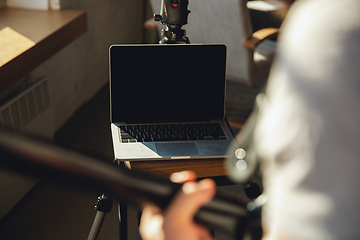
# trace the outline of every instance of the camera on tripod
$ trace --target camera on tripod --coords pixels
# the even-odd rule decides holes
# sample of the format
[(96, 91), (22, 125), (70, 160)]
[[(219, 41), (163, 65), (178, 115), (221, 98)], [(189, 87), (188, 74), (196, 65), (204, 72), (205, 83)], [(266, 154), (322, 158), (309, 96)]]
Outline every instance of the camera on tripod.
[(187, 19), (190, 12), (188, 9), (188, 5), (189, 1), (187, 0), (174, 0), (166, 1), (162, 0), (160, 14), (154, 14), (154, 21), (159, 21), (167, 27), (162, 30), (161, 39), (159, 43), (162, 44), (186, 44), (190, 43), (189, 39), (186, 35), (185, 30), (181, 29), (183, 25), (188, 24)]

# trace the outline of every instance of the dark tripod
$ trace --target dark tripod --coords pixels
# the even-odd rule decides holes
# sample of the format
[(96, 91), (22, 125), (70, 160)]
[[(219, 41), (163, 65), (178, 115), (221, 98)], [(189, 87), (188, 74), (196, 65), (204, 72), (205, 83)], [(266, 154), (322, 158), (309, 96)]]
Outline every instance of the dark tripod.
[[(113, 204), (113, 200), (104, 194), (100, 196), (99, 196), (96, 203), (95, 207), (96, 213), (93, 223), (88, 236), (87, 240), (96, 240), (100, 232), (100, 230), (106, 215), (108, 213), (112, 210)], [(119, 239), (123, 239), (127, 240), (128, 239), (127, 232), (127, 204), (125, 203), (119, 202), (118, 205), (119, 230)], [(118, 165), (118, 167), (122, 168), (126, 168), (126, 166), (119, 161), (114, 160), (114, 165)]]
[[(154, 20), (160, 22), (167, 26), (162, 30), (161, 39), (158, 44), (189, 44), (190, 42), (188, 37), (186, 37), (186, 31), (182, 29), (183, 25), (187, 24), (187, 19), (190, 12), (188, 9), (188, 0), (162, 0), (160, 14), (154, 14)], [(113, 201), (106, 196), (104, 195), (98, 197), (97, 203), (95, 209), (97, 212), (91, 229), (87, 240), (96, 240), (100, 231), (101, 226), (104, 220), (106, 213), (110, 212), (113, 205)], [(118, 207), (119, 219), (119, 225), (120, 239), (127, 239), (127, 206), (123, 203), (119, 203)], [(122, 162), (114, 160), (114, 164), (116, 164), (120, 167), (126, 167)]]

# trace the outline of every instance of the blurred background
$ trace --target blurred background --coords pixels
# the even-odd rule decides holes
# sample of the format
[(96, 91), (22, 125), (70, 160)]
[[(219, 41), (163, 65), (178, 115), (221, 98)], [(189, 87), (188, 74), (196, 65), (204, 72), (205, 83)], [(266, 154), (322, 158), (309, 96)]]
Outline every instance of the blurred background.
[[(117, 43), (159, 43), (159, 30), (143, 25), (152, 17), (153, 13), (159, 13), (160, 5), (156, 10), (148, 0), (86, 0), (71, 0), (49, 1), (45, 0), (45, 9), (32, 11), (60, 11), (68, 9), (77, 9), (86, 11), (86, 31), (7, 88), (0, 89), (0, 129), (16, 132), (29, 132), (61, 146), (109, 161), (113, 161), (113, 155), (109, 119), (108, 52), (109, 45)], [(37, 179), (29, 179), (0, 169), (0, 239), (86, 239), (95, 216), (96, 197), (72, 190), (57, 187)], [(256, 94), (265, 86), (266, 76), (252, 84), (246, 79), (235, 80), (229, 79), (227, 83), (226, 112), (228, 119), (239, 124), (233, 127), (234, 133), (238, 132), (251, 112)], [(265, 9), (254, 7), (245, 15), (249, 20), (250, 33), (264, 27), (280, 27), (280, 22), (272, 13), (275, 8)], [(117, 213), (116, 205), (106, 218), (98, 239), (119, 239)], [(7, 17), (7, 8), (36, 8), (30, 2), (17, 0), (0, 0), (0, 22)], [(140, 239), (137, 229), (137, 209), (129, 208), (129, 239)], [(236, 17), (232, 26), (238, 26), (242, 24)], [(265, 48), (273, 47), (275, 41), (269, 41)], [(30, 113), (26, 120), (23, 113), (18, 113), (19, 110)], [(7, 47), (0, 41), (0, 52)], [(0, 34), (7, 27), (0, 24)], [(21, 71), (22, 66), (18, 65), (14, 71)], [(232, 39), (242, 44), (244, 39)], [(0, 76), (0, 83), (8, 80)], [(22, 106), (27, 106), (29, 110), (20, 110)], [(238, 65), (248, 64), (246, 59)], [(21, 104), (32, 99), (33, 103)], [(211, 16), (216, 20), (222, 16)], [(265, 68), (266, 74), (269, 68)]]

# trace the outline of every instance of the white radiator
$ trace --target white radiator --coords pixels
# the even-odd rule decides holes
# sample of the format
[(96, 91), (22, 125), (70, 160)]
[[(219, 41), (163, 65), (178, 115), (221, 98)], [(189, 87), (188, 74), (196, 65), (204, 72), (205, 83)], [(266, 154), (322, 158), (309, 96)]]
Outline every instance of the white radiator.
[[(50, 99), (48, 84), (46, 79), (38, 82), (4, 104), (0, 108), (0, 129), (4, 129), (13, 132), (25, 132), (52, 141), (54, 137), (53, 118), (53, 114)], [(9, 172), (0, 169), (0, 191), (1, 195), (0, 200), (0, 219), (4, 217), (23, 197), (27, 193), (33, 188), (38, 181), (37, 179), (33, 179)]]

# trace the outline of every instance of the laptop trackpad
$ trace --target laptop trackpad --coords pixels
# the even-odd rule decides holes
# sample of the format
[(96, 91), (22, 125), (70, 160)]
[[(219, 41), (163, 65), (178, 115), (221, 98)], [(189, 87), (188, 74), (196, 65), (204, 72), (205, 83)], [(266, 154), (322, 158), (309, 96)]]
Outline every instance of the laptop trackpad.
[(156, 143), (156, 145), (157, 151), (160, 156), (183, 156), (200, 155), (197, 146), (195, 142), (181, 142), (179, 143)]

